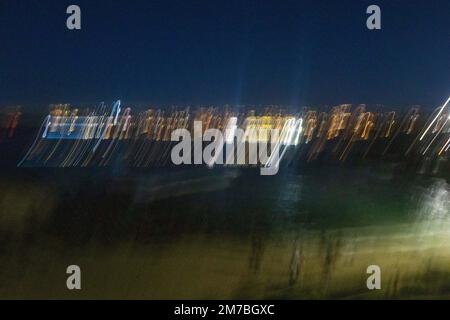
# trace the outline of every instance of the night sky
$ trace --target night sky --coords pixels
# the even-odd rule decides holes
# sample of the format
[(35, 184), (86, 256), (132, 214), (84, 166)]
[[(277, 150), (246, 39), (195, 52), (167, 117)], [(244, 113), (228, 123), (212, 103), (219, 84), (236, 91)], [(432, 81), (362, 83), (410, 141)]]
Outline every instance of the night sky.
[[(450, 94), (450, 1), (416, 0), (289, 1), (239, 0), (166, 1), (72, 0), (0, 0), (0, 105), (17, 104), (45, 109), (50, 102), (93, 103), (118, 99), (130, 104), (182, 105), (195, 104), (254, 104), (327, 105), (341, 103), (382, 103), (390, 106), (416, 104), (435, 107), (445, 101)], [(79, 32), (66, 29), (66, 7), (71, 4), (80, 5), (82, 13), (82, 28)], [(380, 5), (382, 14), (382, 30), (371, 31), (366, 28), (366, 7), (371, 4)]]

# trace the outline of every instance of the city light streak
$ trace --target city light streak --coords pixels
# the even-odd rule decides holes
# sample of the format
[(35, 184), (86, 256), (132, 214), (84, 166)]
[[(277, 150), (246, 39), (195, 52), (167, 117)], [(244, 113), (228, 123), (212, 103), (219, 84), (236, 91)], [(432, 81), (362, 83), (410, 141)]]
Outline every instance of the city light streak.
[[(435, 110), (429, 122), (421, 130), (419, 122), (422, 116), (418, 107), (412, 107), (403, 115), (393, 111), (385, 112), (368, 111), (366, 105), (359, 105), (354, 108), (348, 104), (339, 105), (332, 108), (327, 112), (307, 108), (294, 115), (279, 107), (270, 107), (258, 112), (253, 109), (238, 111), (228, 107), (223, 109), (215, 107), (156, 109), (151, 109), (135, 114), (130, 107), (122, 108), (120, 100), (115, 101), (108, 109), (103, 102), (94, 110), (86, 113), (68, 105), (52, 105), (50, 114), (45, 118), (31, 147), (18, 165), (36, 165), (70, 167), (75, 166), (107, 166), (118, 161), (130, 166), (144, 167), (154, 165), (170, 165), (170, 155), (173, 144), (171, 137), (173, 130), (186, 129), (191, 135), (196, 136), (193, 124), (197, 122), (202, 123), (199, 134), (203, 135), (208, 129), (217, 129), (223, 133), (221, 141), (205, 140), (217, 144), (214, 157), (205, 164), (212, 169), (216, 164), (231, 165), (237, 156), (239, 165), (243, 165), (242, 159), (249, 158), (246, 164), (251, 166), (258, 165), (265, 167), (278, 166), (288, 154), (302, 153), (308, 162), (318, 159), (322, 154), (328, 154), (337, 160), (343, 162), (352, 154), (359, 153), (360, 159), (365, 159), (372, 154), (378, 154), (382, 157), (387, 156), (394, 143), (413, 140), (404, 156), (444, 156), (450, 147), (450, 113), (447, 107), (450, 97), (444, 105)], [(267, 159), (257, 161), (253, 153), (257, 154), (256, 144), (268, 144), (272, 139), (275, 143)], [(235, 139), (238, 144), (249, 145), (250, 154), (240, 147), (235, 150)], [(203, 142), (194, 146), (194, 150), (200, 151), (204, 148)], [(193, 163), (200, 164), (198, 159)], [(218, 159), (225, 155), (225, 159)]]

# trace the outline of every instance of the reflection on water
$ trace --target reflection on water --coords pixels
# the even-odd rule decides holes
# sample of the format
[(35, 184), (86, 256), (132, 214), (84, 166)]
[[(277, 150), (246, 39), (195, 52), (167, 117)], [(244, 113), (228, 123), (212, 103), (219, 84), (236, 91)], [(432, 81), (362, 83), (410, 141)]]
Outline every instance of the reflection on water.
[(421, 201), (422, 205), (420, 209), (417, 214), (419, 218), (423, 220), (427, 220), (438, 221), (444, 223), (449, 219), (450, 197), (450, 188), (444, 179), (439, 179), (431, 184), (427, 189), (423, 191)]
[[(350, 169), (341, 168), (298, 170), (287, 168), (274, 177), (262, 177), (257, 170), (157, 169), (113, 173), (96, 169), (16, 169), (12, 172), (3, 172), (0, 187), (0, 298), (187, 298), (283, 298), (294, 299), (317, 298), (445, 298), (450, 296), (450, 208), (450, 187), (444, 179), (393, 174), (389, 171), (355, 167)], [(66, 290), (66, 266), (77, 263), (82, 269), (82, 291), (74, 292)], [(369, 291), (366, 287), (366, 267), (373, 264), (380, 265), (382, 272), (382, 291)]]

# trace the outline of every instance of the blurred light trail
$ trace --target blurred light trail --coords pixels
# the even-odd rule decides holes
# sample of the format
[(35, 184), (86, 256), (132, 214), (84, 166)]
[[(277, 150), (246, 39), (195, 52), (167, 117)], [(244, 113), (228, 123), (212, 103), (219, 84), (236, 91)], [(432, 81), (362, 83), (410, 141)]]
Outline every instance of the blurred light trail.
[(439, 117), (440, 115), (443, 111), (446, 106), (449, 102), (450, 101), (450, 97), (449, 97), (442, 107), (439, 108), (439, 112), (438, 113), (434, 118), (432, 121), (425, 130), (421, 136), (419, 140), (422, 140), (426, 134), (430, 129), (431, 127), (434, 123)]
[[(50, 114), (45, 118), (31, 147), (18, 165), (37, 166), (105, 166), (116, 164), (139, 167), (171, 165), (171, 151), (174, 145), (171, 139), (173, 130), (184, 129), (195, 137), (194, 122), (201, 122), (201, 137), (209, 129), (217, 129), (224, 133), (221, 141), (208, 141), (219, 145), (212, 159), (206, 165), (213, 168), (216, 163), (226, 165), (235, 164), (234, 158), (249, 160), (244, 165), (265, 167), (277, 165), (284, 159), (304, 158), (307, 162), (316, 160), (323, 156), (343, 162), (350, 156), (365, 159), (371, 156), (385, 157), (398, 152), (407, 157), (445, 157), (450, 147), (450, 125), (449, 97), (445, 104), (435, 110), (425, 125), (421, 123), (422, 115), (416, 105), (403, 114), (392, 111), (369, 111), (365, 105), (342, 104), (320, 112), (312, 108), (303, 108), (300, 112), (293, 114), (283, 107), (270, 106), (258, 111), (252, 108), (214, 107), (183, 108), (157, 109), (151, 108), (133, 115), (131, 107), (122, 107), (120, 100), (115, 101), (109, 108), (102, 102), (96, 109), (80, 110), (67, 104), (51, 105)], [(276, 143), (265, 161), (258, 160), (251, 154), (259, 143), (268, 145), (273, 139)], [(232, 146), (236, 139), (240, 144), (248, 145), (250, 152)], [(218, 159), (223, 156), (227, 150), (226, 159)], [(197, 147), (203, 148), (204, 140)], [(275, 160), (275, 153), (280, 155)]]

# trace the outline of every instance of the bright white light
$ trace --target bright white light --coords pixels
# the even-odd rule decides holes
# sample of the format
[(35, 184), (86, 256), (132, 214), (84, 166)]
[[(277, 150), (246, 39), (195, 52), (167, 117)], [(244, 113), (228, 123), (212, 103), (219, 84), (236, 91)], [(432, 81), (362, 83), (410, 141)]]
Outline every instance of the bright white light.
[(227, 124), (225, 132), (226, 136), (225, 137), (225, 142), (228, 144), (230, 144), (234, 142), (234, 138), (237, 127), (237, 117), (230, 117)]
[(297, 133), (294, 143), (294, 145), (298, 145), (300, 137), (302, 132), (302, 129), (303, 119), (301, 118), (297, 120), (297, 125), (296, 123), (297, 129)]
[(443, 111), (446, 106), (449, 102), (450, 100), (450, 96), (445, 103), (440, 109), (440, 110), (436, 116), (421, 136), (419, 140), (421, 141), (426, 134), (434, 123), (439, 117), (440, 115)]

